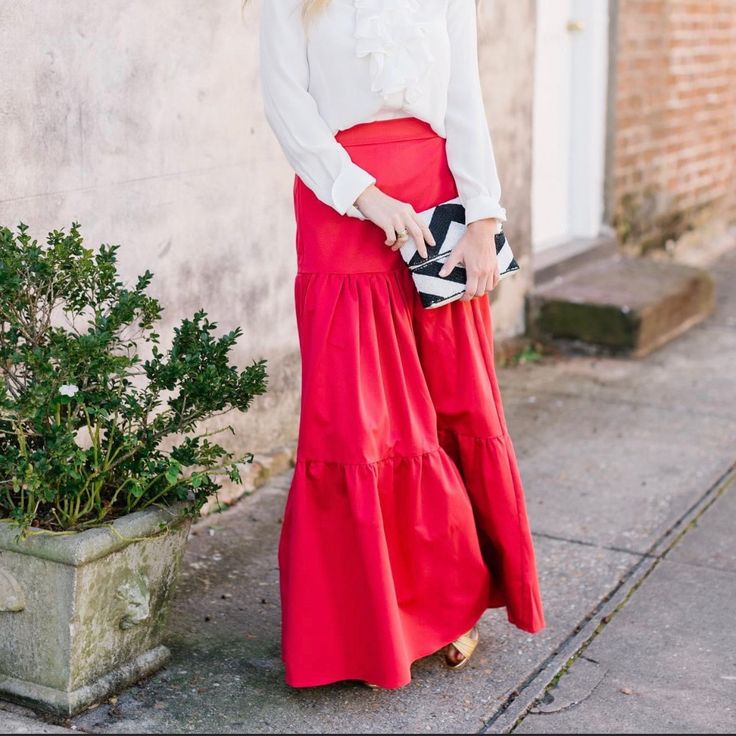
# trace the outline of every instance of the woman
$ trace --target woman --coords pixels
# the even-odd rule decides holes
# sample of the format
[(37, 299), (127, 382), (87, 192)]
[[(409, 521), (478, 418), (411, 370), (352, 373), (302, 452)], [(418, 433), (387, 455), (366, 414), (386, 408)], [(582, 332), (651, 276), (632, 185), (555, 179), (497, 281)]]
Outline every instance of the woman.
[[(266, 115), (297, 175), (294, 188), (298, 266), (295, 293), (302, 362), (302, 408), (296, 466), (286, 508), (279, 549), (283, 619), (282, 641), (287, 683), (298, 688), (357, 679), (385, 689), (407, 685), (412, 661), (444, 648), (448, 667), (466, 665), (479, 639), (476, 624), (486, 607), (506, 606), (510, 622), (531, 633), (544, 626), (521, 484), (502, 409), (494, 368), (488, 294), (499, 280), (492, 235), (505, 214), (480, 90), (474, 0), (265, 0), (262, 9), (261, 47), (262, 83)], [(423, 254), (433, 237), (416, 213), (460, 195), (469, 225), (453, 256), (467, 268), (468, 280), (464, 300), (431, 310), (423, 309), (398, 249), (411, 237)]]

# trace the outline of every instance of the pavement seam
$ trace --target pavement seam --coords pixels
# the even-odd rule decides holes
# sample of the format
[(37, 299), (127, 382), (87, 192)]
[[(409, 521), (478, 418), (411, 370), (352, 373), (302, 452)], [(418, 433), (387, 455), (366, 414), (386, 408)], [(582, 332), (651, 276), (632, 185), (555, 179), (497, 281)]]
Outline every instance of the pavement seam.
[(671, 549), (675, 547), (700, 517), (720, 498), (736, 479), (736, 461), (699, 497), (652, 545), (646, 554), (628, 570), (616, 586), (608, 592), (552, 654), (547, 657), (509, 696), (478, 733), (511, 733), (551, 685), (555, 683), (601, 632), (619, 610), (623, 608), (643, 582), (656, 568)]
[(533, 532), (533, 536), (553, 541), (558, 541), (608, 551), (625, 554), (639, 558), (653, 556), (647, 552), (643, 552), (614, 546), (601, 545), (591, 541), (568, 538), (543, 532)]
[(703, 564), (666, 557), (668, 564), (684, 566), (701, 570), (707, 570), (712, 572), (723, 573), (730, 575), (736, 575), (736, 570), (733, 569), (720, 567), (712, 565)]

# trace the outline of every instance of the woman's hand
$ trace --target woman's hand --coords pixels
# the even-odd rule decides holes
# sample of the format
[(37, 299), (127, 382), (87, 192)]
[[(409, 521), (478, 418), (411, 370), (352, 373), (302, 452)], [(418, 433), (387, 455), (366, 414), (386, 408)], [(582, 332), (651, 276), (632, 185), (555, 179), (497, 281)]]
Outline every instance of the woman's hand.
[(412, 237), (415, 241), (418, 252), (423, 258), (427, 257), (426, 243), (435, 246), (435, 241), (428, 227), (417, 214), (411, 205), (388, 196), (375, 186), (371, 184), (358, 198), (355, 204), (365, 217), (383, 230), (386, 235), (385, 244), (395, 251), (399, 249)]
[(495, 247), (495, 235), (498, 222), (494, 219), (485, 219), (471, 223), (467, 228), (466, 232), (456, 246), (439, 274), (442, 278), (448, 276), (459, 263), (464, 263), (467, 275), (466, 291), (461, 300), (469, 301), (476, 297), (483, 296), (494, 289), (500, 279), (499, 271)]

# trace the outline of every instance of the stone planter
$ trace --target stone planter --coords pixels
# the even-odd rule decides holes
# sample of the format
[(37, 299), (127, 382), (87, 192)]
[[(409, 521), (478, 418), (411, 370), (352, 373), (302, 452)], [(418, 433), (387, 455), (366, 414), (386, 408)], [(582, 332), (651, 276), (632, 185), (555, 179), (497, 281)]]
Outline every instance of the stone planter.
[(16, 527), (0, 522), (0, 697), (59, 715), (70, 716), (163, 666), (170, 653), (161, 641), (190, 524), (178, 509), (153, 509), (131, 514), (106, 527), (68, 535), (37, 534), (20, 541)]

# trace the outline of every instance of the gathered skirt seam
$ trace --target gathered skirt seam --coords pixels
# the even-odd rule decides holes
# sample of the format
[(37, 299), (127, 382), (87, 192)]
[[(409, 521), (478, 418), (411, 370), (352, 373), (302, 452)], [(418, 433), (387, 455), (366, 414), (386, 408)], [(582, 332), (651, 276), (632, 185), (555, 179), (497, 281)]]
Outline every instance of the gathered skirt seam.
[(423, 140), (436, 140), (438, 137), (444, 140), (444, 137), (434, 134), (421, 134), (409, 137), (404, 137), (398, 136), (391, 138), (383, 138), (379, 140), (367, 140), (359, 142), (351, 142), (345, 139), (345, 137), (340, 138), (338, 133), (338, 139), (342, 146), (346, 148), (361, 147), (365, 146), (380, 145), (387, 143), (396, 143)]
[(511, 440), (508, 430), (506, 430), (500, 434), (487, 436), (480, 436), (473, 434), (462, 433), (453, 429), (443, 428), (438, 428), (438, 433), (454, 434), (456, 436), (483, 442), (498, 440)]
[(331, 460), (309, 459), (301, 459), (297, 458), (296, 464), (307, 464), (312, 463), (317, 464), (334, 465), (352, 467), (371, 466), (395, 460), (411, 460), (420, 458), (425, 456), (430, 455), (442, 450), (442, 446), (438, 446), (432, 449), (411, 455), (393, 455), (371, 461), (367, 460), (362, 462), (347, 462)]
[(406, 265), (402, 265), (396, 268), (388, 270), (373, 271), (367, 272), (334, 272), (321, 270), (313, 271), (298, 271), (296, 276), (305, 275), (331, 275), (351, 277), (364, 276), (371, 276), (390, 275), (400, 272), (408, 267)]

